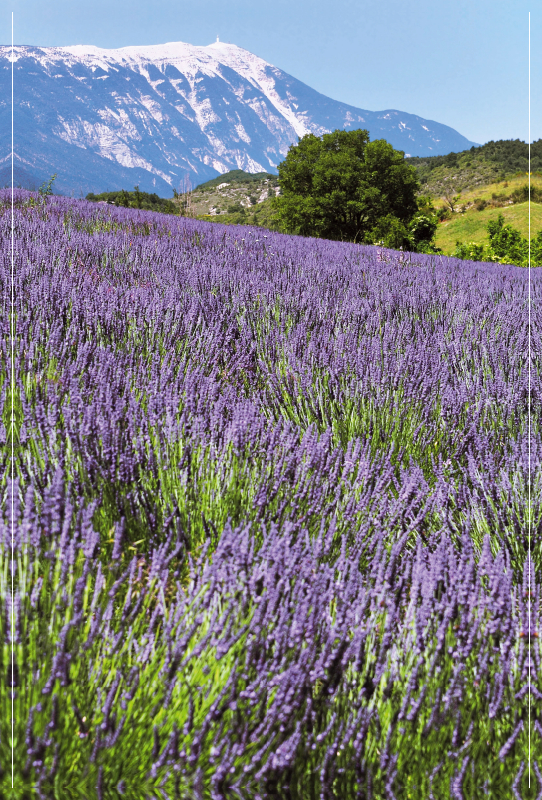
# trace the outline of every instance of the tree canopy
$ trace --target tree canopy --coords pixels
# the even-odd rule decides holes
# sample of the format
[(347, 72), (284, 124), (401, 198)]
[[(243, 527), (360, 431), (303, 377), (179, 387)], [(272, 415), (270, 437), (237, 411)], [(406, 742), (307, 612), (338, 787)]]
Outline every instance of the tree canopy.
[(90, 193), (86, 195), (86, 199), (94, 202), (105, 201), (116, 206), (120, 206), (130, 208), (135, 208), (170, 214), (179, 214), (179, 207), (171, 200), (159, 197), (156, 193), (148, 193), (139, 190), (139, 186), (135, 186), (133, 192), (122, 190), (108, 192), (104, 192), (99, 194)]
[[(336, 240), (371, 243), (381, 239), (389, 247), (399, 247), (409, 243), (413, 236), (409, 228), (418, 212), (417, 193), (419, 185), (415, 169), (404, 161), (404, 152), (397, 151), (385, 140), (369, 141), (369, 133), (365, 130), (336, 130), (319, 138), (312, 133), (303, 136), (296, 145), (291, 146), (285, 159), (278, 167), (281, 195), (276, 202), (277, 216), (283, 230), (287, 232)], [(427, 227), (418, 219), (418, 231), (425, 236)]]

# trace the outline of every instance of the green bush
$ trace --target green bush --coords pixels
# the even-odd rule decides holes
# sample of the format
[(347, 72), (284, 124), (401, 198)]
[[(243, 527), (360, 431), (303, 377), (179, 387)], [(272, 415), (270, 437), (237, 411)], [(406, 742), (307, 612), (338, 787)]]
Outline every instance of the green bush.
[(517, 230), (510, 225), (505, 223), (504, 216), (500, 213), (497, 218), (489, 221), (486, 228), (489, 240), (486, 246), (472, 242), (468, 243), (456, 242), (456, 249), (452, 255), (457, 258), (479, 261), (495, 262), (525, 267), (529, 266), (529, 251), (530, 249), (530, 263), (532, 267), (542, 266), (542, 230), (531, 241), (529, 248), (529, 241)]
[(475, 243), (476, 242), (463, 243), (459, 241), (456, 241), (456, 248), (452, 255), (453, 257), (468, 260), (481, 262), (480, 261), (489, 260), (484, 258), (484, 245)]
[[(529, 186), (526, 182), (526, 184), (513, 191), (511, 197), (514, 203), (521, 203), (529, 201)], [(531, 186), (530, 189), (530, 196), (531, 202), (542, 202), (542, 191), (539, 187)]]
[(431, 213), (424, 213), (420, 212), (414, 216), (409, 226), (409, 237), (412, 248), (419, 252), (427, 252), (427, 248), (431, 246), (435, 235), (438, 223), (436, 216)]
[(528, 240), (521, 236), (521, 233), (510, 225), (505, 224), (503, 215), (499, 214), (496, 220), (490, 220), (487, 225), (488, 232), (491, 250), (497, 260), (518, 265), (523, 265), (528, 259)]
[(238, 202), (229, 206), (228, 205), (227, 212), (229, 214), (245, 214), (245, 208), (240, 204), (242, 203)]
[(372, 230), (369, 239), (371, 243), (379, 243), (388, 248), (397, 250), (402, 249), (410, 250), (411, 240), (410, 242), (409, 232), (406, 227), (401, 221), (391, 214), (381, 218)]

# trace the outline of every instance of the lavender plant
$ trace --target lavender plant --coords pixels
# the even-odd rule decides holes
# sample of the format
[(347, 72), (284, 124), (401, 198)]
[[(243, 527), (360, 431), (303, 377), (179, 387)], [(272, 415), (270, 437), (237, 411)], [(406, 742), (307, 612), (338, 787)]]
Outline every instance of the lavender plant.
[[(15, 392), (11, 391), (9, 323), (10, 252), (6, 245), (0, 255), (3, 336), (0, 365), (3, 519), (0, 539), (1, 669), (6, 676), (0, 709), (0, 780), (11, 786), (11, 748), (15, 753), (16, 794), (106, 796), (352, 798), (534, 796), (541, 791), (540, 663), (541, 465), (540, 276), (532, 273), (530, 435), (528, 420), (527, 275), (520, 268), (391, 251), (224, 226), (18, 191), (16, 199)], [(0, 193), (0, 236), (10, 242), (10, 193)], [(15, 507), (14, 593), (11, 597), (11, 507)], [(529, 736), (533, 758), (530, 791), (525, 756)], [(7, 470), (14, 447), (16, 481)], [(14, 740), (11, 734), (11, 699), (16, 709)]]

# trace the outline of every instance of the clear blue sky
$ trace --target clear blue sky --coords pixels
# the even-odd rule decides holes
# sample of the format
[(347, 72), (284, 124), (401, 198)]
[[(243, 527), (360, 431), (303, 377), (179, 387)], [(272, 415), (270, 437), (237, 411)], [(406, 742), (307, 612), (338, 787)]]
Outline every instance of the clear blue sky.
[(15, 43), (46, 46), (90, 44), (106, 48), (180, 41), (207, 46), (217, 37), (251, 51), (329, 97), (369, 110), (398, 109), (449, 125), (468, 138), (481, 144), (492, 139), (528, 138), (528, 14), (531, 10), (531, 140), (542, 138), (542, 8), (530, 0), (416, 0), (412, 3), (399, 0), (134, 0), (10, 0), (0, 13), (0, 44), (11, 43), (11, 11), (14, 15)]

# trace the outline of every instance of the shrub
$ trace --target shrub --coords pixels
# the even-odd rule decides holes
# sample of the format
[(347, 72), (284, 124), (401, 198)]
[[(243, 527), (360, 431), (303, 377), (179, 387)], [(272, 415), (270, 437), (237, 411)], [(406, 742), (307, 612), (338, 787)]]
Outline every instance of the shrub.
[(408, 229), (401, 221), (391, 214), (380, 219), (370, 234), (369, 241), (374, 242), (381, 242), (385, 247), (398, 250), (403, 249), (409, 250), (411, 243)]
[(459, 241), (456, 241), (456, 248), (452, 255), (452, 257), (479, 262), (484, 260), (484, 245), (472, 242), (467, 243), (463, 243)]
[[(514, 203), (521, 203), (529, 201), (529, 186), (526, 182), (526, 184), (513, 191), (511, 197)], [(531, 202), (542, 202), (542, 190), (538, 187), (530, 185), (530, 196)]]
[(409, 237), (412, 250), (419, 252), (431, 252), (432, 246), (438, 223), (436, 215), (431, 213), (420, 213), (415, 215), (409, 226)]
[(510, 263), (520, 265), (524, 264), (527, 260), (529, 247), (528, 242), (520, 233), (510, 225), (505, 224), (503, 215), (499, 214), (496, 220), (490, 220), (487, 225), (491, 249), (496, 259)]

